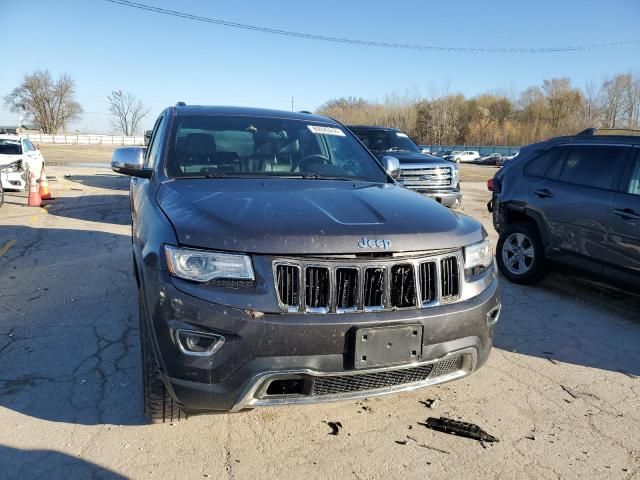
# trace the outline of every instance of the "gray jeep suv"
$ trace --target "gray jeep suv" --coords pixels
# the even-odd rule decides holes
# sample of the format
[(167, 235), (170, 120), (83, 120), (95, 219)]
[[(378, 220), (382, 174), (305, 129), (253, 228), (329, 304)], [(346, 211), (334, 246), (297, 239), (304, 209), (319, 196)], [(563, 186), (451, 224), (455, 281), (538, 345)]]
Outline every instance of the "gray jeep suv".
[(483, 227), (476, 221), (395, 184), (399, 161), (385, 157), (386, 169), (344, 126), (330, 119), (309, 114), (241, 108), (178, 105), (165, 110), (156, 121), (148, 147), (128, 147), (114, 151), (112, 166), (115, 171), (133, 176), (130, 189), (134, 270), (139, 292), (145, 411), (153, 422), (176, 421), (190, 412), (239, 410), (258, 406), (340, 400), (385, 394), (449, 381), (466, 376), (487, 361), (500, 308), (493, 256)]

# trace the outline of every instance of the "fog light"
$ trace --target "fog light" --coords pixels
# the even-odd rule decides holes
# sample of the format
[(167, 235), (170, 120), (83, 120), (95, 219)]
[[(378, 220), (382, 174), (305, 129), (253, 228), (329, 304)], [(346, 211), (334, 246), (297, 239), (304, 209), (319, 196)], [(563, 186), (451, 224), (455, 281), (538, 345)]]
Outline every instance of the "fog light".
[(176, 342), (181, 352), (186, 355), (199, 356), (209, 356), (214, 354), (221, 348), (225, 341), (224, 337), (220, 335), (198, 332), (187, 330), (176, 330), (175, 333)]

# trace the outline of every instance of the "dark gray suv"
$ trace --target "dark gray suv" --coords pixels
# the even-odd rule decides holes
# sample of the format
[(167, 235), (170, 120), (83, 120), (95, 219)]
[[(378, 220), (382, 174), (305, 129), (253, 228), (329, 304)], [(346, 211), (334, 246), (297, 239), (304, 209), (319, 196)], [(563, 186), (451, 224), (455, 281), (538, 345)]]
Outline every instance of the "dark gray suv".
[(511, 281), (525, 284), (534, 283), (544, 276), (547, 264), (556, 263), (576, 268), (620, 284), (634, 286), (640, 285), (640, 132), (632, 131), (588, 129), (575, 136), (561, 137), (528, 146), (489, 181), (489, 187), (494, 193), (488, 209), (493, 212), (494, 226), (500, 234), (496, 255), (500, 271)]
[(154, 421), (175, 421), (187, 413), (212, 410), (232, 411), (259, 406), (339, 400), (385, 394), (450, 381), (470, 374), (487, 360), (500, 307), (494, 262), (486, 231), (476, 221), (395, 184), (399, 161), (389, 156), (380, 163), (344, 126), (330, 119), (309, 114), (241, 108), (178, 105), (165, 110), (156, 121), (148, 147), (131, 147), (115, 150), (112, 165), (115, 171), (133, 176), (130, 189), (134, 270), (139, 289), (145, 413)]

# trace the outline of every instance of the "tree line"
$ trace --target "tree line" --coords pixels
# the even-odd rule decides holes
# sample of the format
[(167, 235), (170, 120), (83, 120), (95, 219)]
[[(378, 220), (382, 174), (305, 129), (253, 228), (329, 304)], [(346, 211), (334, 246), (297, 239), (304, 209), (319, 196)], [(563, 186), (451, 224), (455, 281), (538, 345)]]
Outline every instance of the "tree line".
[[(39, 70), (24, 76), (20, 84), (4, 97), (4, 104), (10, 111), (22, 115), (25, 122), (33, 122), (43, 134), (57, 134), (64, 130), (72, 122), (79, 119), (83, 112), (83, 108), (76, 99), (75, 88), (75, 82), (69, 74), (61, 74), (56, 80), (48, 70)], [(144, 105), (135, 95), (118, 89), (111, 92), (107, 97), (107, 107), (113, 118), (113, 126), (115, 130), (127, 136), (133, 135), (138, 129), (143, 118), (148, 115), (150, 108)]]
[(388, 95), (383, 101), (369, 101), (359, 97), (347, 97), (329, 100), (317, 109), (316, 113), (332, 117), (346, 124), (370, 124), (397, 128), (409, 134), (419, 143), (441, 145), (524, 145), (554, 136), (573, 134), (587, 127), (640, 129), (640, 76), (625, 72), (598, 82), (589, 81), (583, 88), (573, 86), (570, 78), (552, 78), (516, 94), (485, 93), (468, 99), (462, 94), (445, 91), (432, 94), (428, 97)]

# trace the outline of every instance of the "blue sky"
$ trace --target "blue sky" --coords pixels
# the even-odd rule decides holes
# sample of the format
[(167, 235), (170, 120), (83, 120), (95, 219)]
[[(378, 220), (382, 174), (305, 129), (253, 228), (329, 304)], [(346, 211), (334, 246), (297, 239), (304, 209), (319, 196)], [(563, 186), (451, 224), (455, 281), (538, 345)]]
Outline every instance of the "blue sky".
[[(189, 103), (243, 105), (288, 109), (293, 95), (296, 110), (313, 110), (328, 99), (343, 96), (361, 96), (371, 100), (382, 99), (387, 93), (428, 95), (432, 90), (444, 88), (470, 96), (487, 91), (516, 92), (550, 77), (569, 76), (576, 85), (626, 71), (640, 72), (640, 46), (579, 52), (542, 54), (460, 54), (388, 49), (346, 45), (270, 35), (185, 20), (136, 10), (99, 0), (0, 0), (0, 40), (5, 47), (5, 60), (0, 71), (0, 96), (6, 95), (28, 71), (47, 68), (54, 74), (69, 73), (77, 82), (77, 96), (86, 112), (74, 127), (101, 132), (111, 132), (106, 97), (113, 88), (131, 91), (152, 108), (148, 125), (163, 108), (181, 99)], [(367, 40), (463, 47), (507, 48), (546, 47), (640, 40), (640, 0), (602, 1), (583, 0), (491, 1), (449, 1), (399, 0), (395, 1), (325, 0), (321, 2), (194, 0), (138, 0), (156, 6), (227, 20), (281, 29)], [(18, 117), (0, 105), (0, 124), (14, 124)]]

